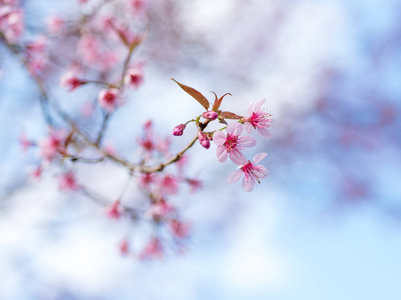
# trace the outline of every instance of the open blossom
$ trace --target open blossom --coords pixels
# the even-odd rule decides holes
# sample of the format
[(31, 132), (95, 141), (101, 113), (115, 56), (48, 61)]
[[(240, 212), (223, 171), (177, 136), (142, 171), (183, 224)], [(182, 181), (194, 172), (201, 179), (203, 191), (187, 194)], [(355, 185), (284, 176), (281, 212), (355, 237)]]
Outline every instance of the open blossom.
[(162, 219), (166, 217), (175, 211), (175, 210), (174, 206), (169, 203), (163, 198), (162, 198), (157, 202), (153, 203), (146, 213), (146, 216), (154, 220), (158, 220)]
[(0, 5), (0, 31), (9, 42), (12, 43), (16, 42), (21, 35), (24, 29), (23, 12), (15, 7), (10, 6), (6, 5)]
[(76, 180), (75, 175), (71, 172), (67, 172), (60, 177), (59, 182), (59, 186), (60, 190), (72, 191), (76, 191), (79, 190), (79, 187)]
[(39, 142), (40, 154), (45, 160), (50, 161), (52, 161), (60, 152), (61, 154), (65, 153), (64, 145), (64, 141), (65, 137), (63, 132), (53, 130), (53, 131), (50, 132), (49, 136), (45, 138)]
[(37, 180), (39, 180), (41, 178), (42, 172), (43, 170), (41, 165), (37, 167), (30, 173), (32, 179)]
[(176, 219), (172, 219), (169, 223), (169, 228), (172, 233), (178, 238), (179, 238), (183, 239), (188, 237), (189, 235), (190, 226), (188, 223), (184, 223)]
[(252, 128), (256, 129), (262, 136), (268, 137), (272, 136), (270, 132), (267, 128), (271, 127), (273, 120), (271, 114), (260, 107), (265, 103), (266, 99), (261, 99), (256, 105), (253, 100), (248, 107), (247, 115), (250, 116), (241, 119), (244, 123), (245, 128), (248, 133), (251, 132)]
[(125, 76), (125, 83), (134, 89), (138, 89), (141, 84), (143, 83), (144, 79), (143, 72), (141, 68), (132, 68), (128, 70), (126, 75)]
[(253, 137), (247, 136), (240, 136), (243, 130), (243, 126), (239, 123), (235, 122), (228, 125), (226, 129), (227, 133), (226, 135), (221, 131), (216, 131), (213, 135), (213, 140), (217, 146), (217, 157), (220, 162), (224, 163), (229, 155), (232, 161), (237, 164), (244, 164), (246, 161), (244, 154), (240, 151), (244, 151), (244, 147), (252, 147), (256, 145), (256, 141)]
[(106, 213), (107, 217), (111, 219), (119, 219), (121, 215), (121, 209), (120, 202), (121, 201), (117, 200), (112, 205), (107, 208)]
[(138, 185), (143, 188), (148, 189), (150, 188), (151, 184), (155, 183), (157, 180), (157, 175), (156, 175), (153, 173), (144, 173), (146, 174), (141, 174), (138, 179)]
[(242, 186), (245, 191), (249, 192), (253, 190), (256, 184), (256, 182), (260, 183), (259, 179), (262, 179), (268, 176), (269, 173), (265, 167), (261, 165), (254, 165), (261, 161), (268, 153), (259, 153), (254, 156), (252, 162), (248, 161), (248, 162), (242, 165), (238, 166), (238, 170), (230, 174), (227, 180), (228, 183), (235, 183), (244, 175), (242, 182)]
[(163, 255), (163, 248), (161, 243), (159, 239), (155, 237), (153, 237), (147, 244), (142, 252), (139, 256), (140, 259), (144, 259), (161, 258)]
[(160, 180), (159, 185), (163, 193), (166, 194), (173, 195), (177, 193), (179, 189), (179, 186), (178, 181), (175, 177), (170, 175), (166, 175), (163, 179)]
[(60, 85), (65, 88), (68, 89), (69, 89), (70, 92), (74, 90), (82, 85), (86, 83), (85, 81), (78, 79), (76, 75), (72, 72), (68, 72), (62, 76), (60, 80)]
[(114, 88), (109, 88), (111, 89), (105, 89), (101, 90), (98, 96), (98, 99), (101, 106), (106, 110), (110, 112), (112, 111), (120, 105), (119, 92), (119, 90)]

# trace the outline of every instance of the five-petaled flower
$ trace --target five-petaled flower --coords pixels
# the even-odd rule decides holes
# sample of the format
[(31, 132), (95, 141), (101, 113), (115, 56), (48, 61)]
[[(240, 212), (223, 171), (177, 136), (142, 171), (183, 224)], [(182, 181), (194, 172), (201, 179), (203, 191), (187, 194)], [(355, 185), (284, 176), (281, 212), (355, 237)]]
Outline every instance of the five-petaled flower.
[(228, 183), (234, 183), (238, 181), (244, 173), (244, 177), (242, 181), (242, 186), (245, 191), (250, 192), (255, 188), (256, 182), (260, 183), (259, 179), (262, 179), (268, 176), (269, 172), (264, 166), (260, 165), (254, 165), (261, 161), (268, 153), (259, 153), (254, 156), (252, 162), (248, 161), (248, 162), (242, 165), (238, 166), (239, 170), (232, 172), (229, 176), (227, 180)]
[(141, 84), (143, 83), (144, 79), (144, 77), (143, 72), (141, 68), (135, 67), (137, 68), (132, 68), (128, 70), (126, 75), (125, 76), (125, 83), (134, 89), (138, 89)]
[(267, 129), (273, 124), (273, 119), (270, 113), (269, 113), (260, 107), (265, 103), (266, 99), (261, 99), (256, 105), (253, 100), (249, 106), (247, 112), (248, 117), (241, 118), (241, 121), (244, 122), (244, 126), (247, 132), (250, 133), (252, 128), (256, 129), (261, 135), (267, 137), (271, 137), (271, 132)]
[(98, 99), (101, 106), (106, 110), (110, 112), (114, 110), (116, 108), (121, 104), (120, 101), (119, 95), (120, 93), (118, 89), (114, 88), (109, 88), (111, 89), (105, 89), (101, 90), (98, 96)]
[(230, 159), (237, 164), (244, 164), (246, 161), (244, 154), (241, 151), (246, 147), (248, 148), (256, 145), (256, 141), (253, 137), (247, 136), (240, 136), (243, 130), (243, 126), (239, 123), (230, 123), (226, 129), (227, 133), (226, 135), (221, 131), (216, 131), (213, 135), (213, 140), (217, 146), (217, 157), (220, 162), (224, 163), (229, 155)]

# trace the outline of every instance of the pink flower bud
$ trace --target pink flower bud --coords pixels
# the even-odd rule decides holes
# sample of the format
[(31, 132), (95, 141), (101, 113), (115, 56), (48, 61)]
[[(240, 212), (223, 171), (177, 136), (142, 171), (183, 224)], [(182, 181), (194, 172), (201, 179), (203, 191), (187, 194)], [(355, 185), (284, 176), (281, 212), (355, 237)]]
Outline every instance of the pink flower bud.
[(69, 72), (64, 75), (63, 76), (60, 81), (60, 85), (65, 88), (69, 89), (70, 92), (77, 88), (86, 83), (86, 82), (81, 80), (76, 77), (76, 75), (71, 72)]
[(173, 135), (176, 136), (182, 136), (184, 131), (186, 127), (186, 125), (185, 124), (181, 124), (177, 126), (173, 129)]
[(204, 112), (202, 115), (203, 118), (209, 119), (213, 121), (213, 120), (217, 119), (218, 115), (217, 112), (213, 111), (206, 111), (208, 112)]
[(210, 145), (210, 141), (205, 135), (202, 131), (198, 131), (198, 138), (200, 143), (204, 148), (209, 149)]

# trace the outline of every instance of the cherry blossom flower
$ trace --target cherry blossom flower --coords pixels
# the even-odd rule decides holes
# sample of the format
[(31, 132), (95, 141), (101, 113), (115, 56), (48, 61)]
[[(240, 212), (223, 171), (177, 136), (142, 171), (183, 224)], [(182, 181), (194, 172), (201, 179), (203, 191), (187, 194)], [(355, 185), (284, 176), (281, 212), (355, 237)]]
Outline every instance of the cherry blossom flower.
[(249, 105), (247, 113), (249, 117), (242, 118), (241, 121), (244, 122), (244, 126), (247, 132), (251, 132), (252, 128), (256, 129), (261, 135), (267, 137), (271, 137), (271, 133), (268, 129), (272, 124), (273, 120), (271, 114), (260, 107), (265, 103), (266, 99), (261, 99), (256, 105), (253, 100)]
[(202, 115), (203, 118), (208, 119), (213, 121), (213, 120), (217, 119), (218, 115), (217, 112), (213, 111), (206, 111), (208, 112), (204, 112)]
[(43, 170), (41, 165), (40, 165), (34, 169), (30, 174), (32, 179), (37, 180), (41, 179), (42, 173)]
[(126, 75), (125, 76), (125, 83), (134, 89), (138, 89), (141, 84), (143, 83), (144, 79), (143, 73), (142, 69), (137, 67), (138, 68), (132, 68), (128, 70)]
[(71, 191), (75, 191), (79, 190), (79, 187), (76, 180), (75, 176), (72, 172), (68, 172), (64, 174), (59, 178), (59, 186), (60, 190)]
[(146, 213), (146, 216), (150, 218), (150, 219), (157, 220), (157, 221), (167, 217), (169, 215), (175, 211), (175, 207), (168, 202), (167, 202), (165, 198), (161, 198), (160, 200), (152, 204), (151, 206)]
[(163, 254), (163, 248), (161, 243), (159, 239), (155, 237), (153, 237), (148, 243), (145, 247), (141, 254), (140, 253), (139, 258), (143, 260), (146, 259), (158, 258), (162, 258)]
[(166, 175), (160, 182), (159, 185), (161, 189), (164, 194), (173, 195), (177, 193), (179, 188), (178, 182), (176, 178), (170, 175)]
[(12, 43), (16, 42), (21, 35), (24, 29), (23, 12), (15, 7), (10, 6), (6, 5), (0, 5), (0, 33), (1, 31), (8, 42)]
[(106, 110), (110, 112), (116, 108), (122, 103), (119, 103), (120, 101), (119, 95), (120, 93), (118, 89), (114, 88), (109, 88), (111, 89), (105, 89), (101, 90), (98, 96), (98, 99), (101, 106)]
[(168, 156), (171, 143), (171, 141), (170, 137), (167, 137), (163, 139), (160, 137), (156, 137), (156, 139), (158, 142), (156, 144), (156, 150), (161, 153), (165, 155), (166, 156)]
[(82, 85), (86, 83), (86, 82), (78, 78), (77, 77), (73, 72), (68, 72), (62, 76), (60, 80), (60, 85), (65, 88), (70, 90), (68, 91), (70, 92), (74, 90)]
[(93, 35), (89, 34), (85, 34), (87, 35), (82, 36), (77, 45), (77, 53), (81, 56), (83, 61), (85, 64), (92, 65), (98, 62), (98, 58), (102, 55), (100, 53), (101, 45), (100, 41)]
[(251, 192), (254, 188), (256, 184), (256, 182), (260, 183), (259, 179), (262, 179), (268, 176), (269, 173), (265, 167), (261, 165), (254, 165), (261, 161), (268, 153), (259, 153), (254, 156), (252, 162), (249, 161), (245, 164), (238, 166), (238, 170), (230, 174), (227, 180), (228, 183), (234, 183), (238, 181), (244, 173), (244, 177), (242, 181), (242, 185), (243, 189), (247, 192)]
[(174, 219), (173, 219), (168, 223), (170, 231), (178, 238), (183, 239), (188, 237), (189, 235), (190, 226), (188, 223), (184, 223), (178, 220)]
[(248, 148), (256, 145), (256, 141), (253, 137), (247, 136), (240, 136), (243, 130), (243, 127), (240, 123), (236, 122), (228, 125), (226, 129), (227, 133), (226, 135), (221, 131), (216, 131), (213, 135), (213, 140), (217, 146), (217, 150), (216, 151), (218, 160), (223, 163), (227, 160), (228, 155), (233, 162), (237, 164), (244, 164), (246, 161), (244, 154), (240, 151), (243, 151), (245, 146)]
[(65, 132), (52, 130), (49, 135), (49, 136), (45, 138), (39, 142), (40, 154), (40, 156), (44, 158), (46, 161), (50, 161), (54, 160), (59, 153), (64, 154), (65, 152), (64, 145), (63, 145), (65, 137), (64, 138), (64, 133)]
[(138, 183), (140, 187), (147, 189), (149, 189), (151, 184), (156, 182), (157, 178), (157, 176), (153, 173), (144, 173), (146, 174), (141, 174), (139, 178), (137, 179), (139, 180)]
[(198, 138), (200, 143), (204, 148), (209, 149), (210, 147), (210, 141), (202, 131), (198, 131)]
[(182, 136), (184, 131), (186, 127), (186, 125), (184, 124), (179, 124), (181, 125), (177, 125), (173, 130), (173, 135), (176, 136)]
[(116, 201), (106, 209), (106, 214), (108, 218), (113, 219), (119, 219), (121, 215), (121, 210), (120, 201), (118, 200)]

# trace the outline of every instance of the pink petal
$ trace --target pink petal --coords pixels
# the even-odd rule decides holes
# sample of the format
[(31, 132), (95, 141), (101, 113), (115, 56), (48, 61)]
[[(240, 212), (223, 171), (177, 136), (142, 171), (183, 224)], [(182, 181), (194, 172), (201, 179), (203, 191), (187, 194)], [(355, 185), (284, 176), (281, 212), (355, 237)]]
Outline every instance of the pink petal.
[(215, 131), (217, 132), (214, 132), (213, 137), (213, 141), (214, 141), (216, 145), (220, 145), (224, 144), (224, 143), (226, 140), (226, 136), (223, 132), (219, 131)]
[(264, 103), (265, 103), (266, 99), (263, 99), (261, 100), (257, 103), (255, 107), (255, 111), (259, 111)]
[(245, 130), (249, 133), (250, 133), (253, 127), (252, 126), (249, 122), (247, 122), (244, 124)]
[(242, 181), (242, 185), (243, 189), (247, 192), (249, 192), (253, 191), (254, 187), (255, 187), (255, 183), (254, 179), (250, 176), (245, 176)]
[(237, 171), (232, 172), (227, 179), (227, 181), (229, 184), (237, 182), (242, 176), (243, 172), (241, 170), (237, 170)]
[(263, 166), (259, 165), (260, 166), (255, 166), (253, 170), (254, 174), (260, 179), (262, 179), (268, 176), (269, 174), (268, 170)]
[(239, 144), (243, 147), (248, 147), (246, 148), (253, 147), (257, 144), (257, 141), (252, 137), (248, 136), (244, 136), (239, 139)]
[(253, 158), (252, 163), (255, 164), (259, 162), (267, 156), (267, 153), (260, 153), (256, 154)]
[(224, 163), (226, 161), (228, 154), (226, 150), (226, 147), (222, 145), (219, 145), (217, 148), (216, 152), (217, 158), (219, 162)]
[(249, 106), (247, 110), (247, 116), (252, 116), (252, 115), (254, 111), (254, 101), (252, 101), (249, 105)]
[(238, 151), (233, 151), (231, 152), (230, 153), (230, 159), (235, 163), (239, 165), (242, 165), (246, 163), (247, 161), (243, 153), (242, 153)]
[(268, 130), (264, 128), (260, 128), (258, 127), (257, 129), (260, 134), (265, 137), (271, 137), (272, 135), (269, 130)]
[(227, 126), (227, 129), (226, 129), (229, 134), (233, 134), (237, 136), (241, 134), (243, 130), (243, 127), (241, 123), (235, 122), (236, 123), (232, 123)]

